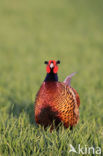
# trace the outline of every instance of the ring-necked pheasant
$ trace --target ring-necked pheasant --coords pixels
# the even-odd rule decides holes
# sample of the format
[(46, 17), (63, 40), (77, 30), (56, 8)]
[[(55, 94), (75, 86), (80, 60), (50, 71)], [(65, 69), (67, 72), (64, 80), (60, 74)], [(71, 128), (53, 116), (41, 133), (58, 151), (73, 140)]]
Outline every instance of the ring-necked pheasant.
[(57, 73), (58, 71), (58, 64), (60, 64), (60, 61), (50, 60), (49, 62), (45, 61), (47, 74), (45, 79), (38, 92), (36, 97), (34, 110), (35, 114), (35, 120), (37, 124), (40, 124), (46, 127), (50, 125), (53, 126), (53, 120), (56, 126), (60, 123), (62, 122), (66, 128), (71, 127), (77, 124), (79, 119), (79, 110), (80, 100), (79, 96), (77, 92), (74, 88), (71, 87), (70, 82), (73, 75), (74, 77), (75, 73), (73, 73), (64, 80), (64, 82), (59, 82)]

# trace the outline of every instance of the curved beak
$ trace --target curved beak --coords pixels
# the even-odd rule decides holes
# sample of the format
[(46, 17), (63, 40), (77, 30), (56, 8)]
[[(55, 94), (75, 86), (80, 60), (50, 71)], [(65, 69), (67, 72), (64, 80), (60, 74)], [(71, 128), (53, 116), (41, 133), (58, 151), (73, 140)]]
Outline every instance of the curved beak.
[(52, 62), (50, 65), (51, 70), (53, 67), (54, 69), (54, 64)]

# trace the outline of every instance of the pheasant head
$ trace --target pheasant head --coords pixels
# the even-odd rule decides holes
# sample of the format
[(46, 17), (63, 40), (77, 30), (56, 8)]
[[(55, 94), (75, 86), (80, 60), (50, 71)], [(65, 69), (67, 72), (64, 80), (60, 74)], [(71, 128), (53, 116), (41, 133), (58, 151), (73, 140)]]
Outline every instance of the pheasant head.
[(58, 64), (60, 64), (60, 63), (59, 59), (58, 61), (52, 60), (47, 61), (43, 62), (47, 65), (46, 68), (47, 75), (46, 76), (45, 81), (58, 81), (58, 75), (57, 77), (58, 68)]

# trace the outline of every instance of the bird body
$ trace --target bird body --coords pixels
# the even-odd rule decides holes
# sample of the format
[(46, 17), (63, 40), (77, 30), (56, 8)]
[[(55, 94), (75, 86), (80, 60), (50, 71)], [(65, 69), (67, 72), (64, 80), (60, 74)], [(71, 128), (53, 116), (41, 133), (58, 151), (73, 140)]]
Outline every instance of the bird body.
[[(35, 120), (37, 124), (40, 124), (46, 127), (53, 124), (53, 121), (55, 121), (55, 123), (56, 127), (59, 123), (63, 123), (66, 128), (71, 127), (77, 124), (79, 119), (79, 109), (80, 101), (79, 96), (76, 90), (71, 87), (70, 84), (66, 84), (68, 80), (69, 83), (71, 78), (69, 77), (63, 82), (59, 82), (58, 80), (57, 73), (51, 74), (52, 76), (49, 75), (50, 73), (46, 76), (45, 80), (41, 86), (40, 89), (37, 94), (35, 102)], [(51, 80), (50, 78), (51, 76)]]

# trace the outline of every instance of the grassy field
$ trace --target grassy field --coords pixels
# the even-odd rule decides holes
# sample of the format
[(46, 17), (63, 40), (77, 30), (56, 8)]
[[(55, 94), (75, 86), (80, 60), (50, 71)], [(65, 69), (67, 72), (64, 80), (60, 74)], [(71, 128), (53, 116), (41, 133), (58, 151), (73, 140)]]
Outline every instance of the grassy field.
[[(0, 1), (0, 156), (5, 155), (15, 156), (28, 155), (40, 156), (45, 155), (56, 156), (77, 155), (69, 152), (71, 143), (78, 151), (78, 143), (83, 147), (87, 146), (89, 147), (93, 146), (95, 148), (99, 146), (103, 150), (103, 76), (103, 0), (73, 0), (75, 1), (67, 0), (51, 0), (53, 1), (41, 0), (24, 0), (20, 1), (8, 0)], [(81, 101), (80, 110), (80, 120), (78, 125), (71, 132), (69, 129), (65, 129), (61, 126), (58, 132), (54, 130), (51, 134), (49, 130), (45, 131), (42, 127), (36, 125), (34, 119), (34, 102), (36, 94), (45, 77), (46, 72), (45, 69), (44, 60), (57, 59), (61, 60), (61, 64), (59, 66), (59, 80), (63, 81), (65, 77), (73, 72), (78, 72), (76, 76), (72, 80), (72, 86), (79, 92)]]

